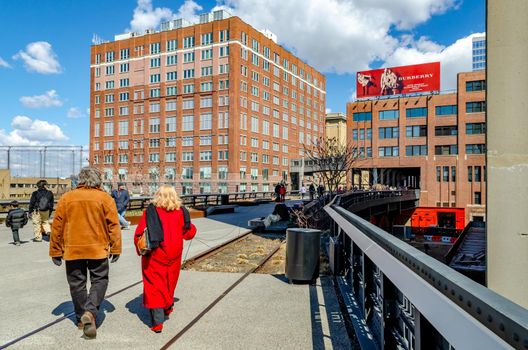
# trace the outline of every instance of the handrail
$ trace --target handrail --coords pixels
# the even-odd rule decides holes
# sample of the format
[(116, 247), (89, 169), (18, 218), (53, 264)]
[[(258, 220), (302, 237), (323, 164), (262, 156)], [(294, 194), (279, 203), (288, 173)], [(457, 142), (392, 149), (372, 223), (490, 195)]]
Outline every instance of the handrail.
[[(268, 191), (260, 191), (258, 192), (242, 192), (220, 193), (210, 193), (186, 195), (181, 195), (180, 197), (184, 204), (192, 207), (214, 205), (218, 205), (222, 203), (222, 198), (228, 195), (229, 202), (234, 202), (248, 200), (248, 199), (255, 200), (259, 200), (273, 199), (276, 193)], [(146, 208), (148, 201), (153, 197), (149, 196), (131, 196), (127, 210), (142, 209)], [(12, 200), (6, 201), (0, 201), (0, 213), (5, 213)], [(22, 200), (17, 202), (22, 206), (26, 206), (29, 205), (30, 200)], [(58, 199), (54, 201), (57, 203)]]
[[(517, 347), (528, 347), (528, 310), (525, 309), (472, 280), (386, 232), (365, 220), (339, 206), (341, 199), (337, 199), (332, 203), (324, 208), (333, 218), (337, 215), (351, 224), (372, 242), (376, 244), (412, 271), (431, 286), (454, 303), (482, 325), (512, 346)], [(342, 230), (352, 239), (350, 230), (339, 225)], [(371, 258), (375, 264), (377, 259)]]

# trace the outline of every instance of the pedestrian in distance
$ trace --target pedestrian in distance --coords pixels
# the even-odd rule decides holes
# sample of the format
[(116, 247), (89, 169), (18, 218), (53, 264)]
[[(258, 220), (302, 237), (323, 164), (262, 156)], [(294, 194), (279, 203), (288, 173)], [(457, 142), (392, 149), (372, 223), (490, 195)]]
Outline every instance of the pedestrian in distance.
[(316, 190), (314, 185), (312, 182), (309, 187), (309, 190), (310, 200), (313, 200), (314, 199)]
[[(182, 203), (174, 187), (167, 185), (162, 185), (157, 191), (140, 220), (135, 232), (134, 241), (138, 255), (142, 255), (141, 260), (143, 283), (143, 306), (149, 310), (152, 324), (150, 329), (157, 333), (161, 333), (166, 316), (170, 315), (173, 310), (174, 302), (174, 294), (180, 272), (183, 247), (183, 240), (191, 240), (196, 235), (196, 227), (191, 223), (189, 213)], [(146, 228), (148, 241), (151, 250), (147, 253), (139, 251), (138, 243), (145, 233)]]
[(121, 229), (129, 229), (130, 223), (125, 219), (125, 215), (130, 199), (129, 193), (125, 186), (125, 184), (119, 181), (117, 190), (113, 190), (111, 194), (116, 204), (119, 218), (120, 226), (121, 224)]
[(304, 199), (306, 192), (306, 187), (303, 185), (305, 184), (303, 184), (300, 189), (300, 193), (301, 199)]
[(19, 207), (19, 203), (16, 201), (11, 201), (11, 208), (8, 213), (6, 219), (6, 226), (11, 228), (13, 237), (14, 244), (17, 246), (20, 246), (19, 229), (23, 228), (28, 222), (28, 217), (26, 211), (20, 208)]
[(279, 202), (280, 202), (280, 194), (281, 184), (279, 183), (277, 183), (274, 190), (276, 196), (276, 200), (274, 201)]
[(48, 184), (46, 180), (42, 179), (37, 182), (37, 190), (32, 193), (29, 206), (29, 213), (30, 213), (33, 226), (34, 236), (34, 242), (42, 242), (42, 230), (44, 230), (45, 235), (50, 236), (51, 230), (49, 219), (52, 213), (54, 206), (54, 197), (52, 192), (47, 189)]
[(280, 185), (279, 192), (280, 198), (280, 202), (285, 202), (286, 188), (284, 184), (282, 182)]
[[(50, 245), (49, 254), (54, 264), (60, 266), (65, 260), (66, 274), (75, 311), (78, 329), (82, 329), (86, 338), (96, 338), (96, 323), (98, 311), (106, 293), (109, 281), (109, 262), (114, 263), (118, 260), (121, 253), (121, 234), (116, 206), (111, 196), (101, 189), (101, 172), (95, 167), (85, 167), (80, 170), (78, 186), (73, 190), (64, 194), (59, 201), (53, 222), (53, 230), (50, 239)], [(90, 288), (87, 292), (87, 284), (88, 274), (90, 279)]]

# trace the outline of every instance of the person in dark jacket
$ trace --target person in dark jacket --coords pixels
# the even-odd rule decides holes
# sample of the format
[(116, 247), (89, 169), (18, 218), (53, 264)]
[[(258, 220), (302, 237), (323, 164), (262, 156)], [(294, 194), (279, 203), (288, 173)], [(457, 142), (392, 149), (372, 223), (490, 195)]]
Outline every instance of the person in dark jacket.
[(12, 201), (11, 204), (12, 209), (9, 210), (6, 220), (6, 226), (11, 228), (13, 236), (13, 241), (16, 246), (20, 246), (19, 230), (26, 225), (28, 221), (28, 217), (26, 212), (22, 209), (18, 207), (18, 201)]
[(46, 180), (39, 180), (37, 183), (37, 190), (33, 192), (30, 200), (29, 209), (33, 225), (34, 235), (34, 242), (42, 242), (42, 228), (45, 234), (49, 236), (51, 232), (51, 229), (49, 219), (52, 213), (54, 205), (54, 197), (52, 192), (47, 189), (48, 184)]
[(276, 202), (280, 202), (281, 196), (280, 197), (281, 184), (279, 183), (277, 183), (274, 190), (276, 197)]
[(314, 185), (312, 182), (309, 187), (310, 200), (313, 200), (314, 199), (316, 190)]
[(120, 182), (118, 185), (118, 189), (112, 191), (112, 196), (116, 203), (119, 219), (120, 224), (122, 229), (128, 229), (130, 223), (125, 219), (125, 215), (130, 198), (129, 193), (126, 189), (124, 183)]

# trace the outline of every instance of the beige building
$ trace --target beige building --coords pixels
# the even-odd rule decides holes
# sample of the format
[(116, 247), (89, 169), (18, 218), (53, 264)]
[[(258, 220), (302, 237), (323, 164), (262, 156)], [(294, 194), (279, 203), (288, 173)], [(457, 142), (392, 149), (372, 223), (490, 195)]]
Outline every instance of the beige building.
[[(9, 169), (0, 169), (0, 200), (26, 200), (30, 199), (32, 193), (37, 189), (36, 184), (42, 178), (32, 177), (11, 177)], [(48, 189), (51, 190), (56, 198), (71, 189), (71, 180), (62, 178), (44, 178), (48, 183)]]
[(325, 133), (327, 138), (335, 138), (340, 141), (341, 144), (347, 144), (347, 135), (346, 114), (339, 112), (337, 113), (327, 113), (325, 120)]

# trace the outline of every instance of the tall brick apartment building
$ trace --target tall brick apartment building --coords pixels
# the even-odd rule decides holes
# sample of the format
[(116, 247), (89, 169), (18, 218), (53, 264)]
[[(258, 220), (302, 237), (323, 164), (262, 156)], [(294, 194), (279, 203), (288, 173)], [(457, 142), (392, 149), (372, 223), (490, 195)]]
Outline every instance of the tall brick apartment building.
[[(485, 138), (486, 126), (485, 71), (458, 74), (457, 92), (442, 94), (431, 94), (411, 97), (385, 98), (357, 101), (347, 104), (347, 121), (348, 137), (353, 140), (357, 140), (362, 158), (358, 164), (361, 168), (369, 170), (370, 182), (396, 186), (420, 187), (421, 191), (420, 205), (426, 207), (448, 207), (465, 208), (466, 220), (485, 220), (486, 187)], [(351, 178), (357, 181), (357, 175)]]
[(273, 190), (273, 184), (283, 180), (289, 182), (289, 159), (300, 157), (304, 145), (324, 134), (325, 96), (325, 77), (276, 43), (276, 37), (268, 31), (258, 31), (237, 17), (230, 17), (225, 11), (217, 11), (211, 14), (202, 14), (198, 25), (179, 20), (163, 23), (160, 30), (117, 35), (114, 41), (91, 46), (90, 135), (90, 161), (104, 171), (107, 186), (123, 180), (136, 193), (152, 193), (161, 182), (175, 184), (178, 190), (184, 193)]

